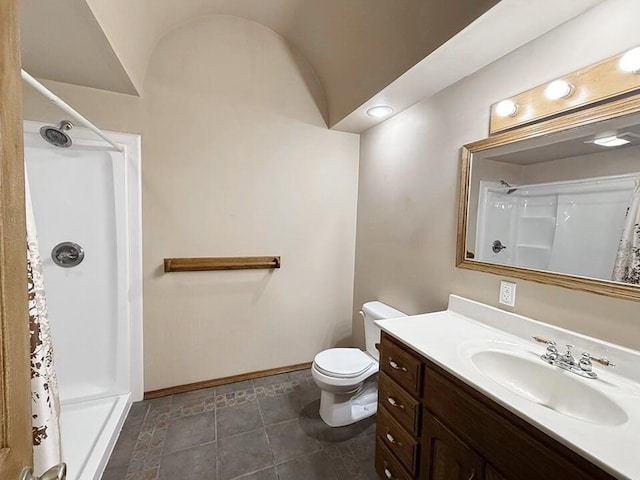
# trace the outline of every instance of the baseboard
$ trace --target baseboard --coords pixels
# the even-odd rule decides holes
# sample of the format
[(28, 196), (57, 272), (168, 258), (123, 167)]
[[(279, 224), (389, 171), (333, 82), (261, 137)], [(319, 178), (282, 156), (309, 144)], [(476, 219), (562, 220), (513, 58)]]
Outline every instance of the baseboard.
[(255, 379), (278, 374), (302, 370), (311, 368), (313, 362), (304, 363), (269, 369), (209, 380), (176, 386), (145, 392), (144, 397), (145, 400), (151, 399), (208, 388), (243, 381)]

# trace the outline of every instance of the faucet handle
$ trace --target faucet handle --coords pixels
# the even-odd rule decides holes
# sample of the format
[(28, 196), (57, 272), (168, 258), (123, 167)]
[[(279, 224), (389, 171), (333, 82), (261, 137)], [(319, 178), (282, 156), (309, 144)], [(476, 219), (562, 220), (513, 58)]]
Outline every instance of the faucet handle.
[(546, 341), (547, 346), (545, 354), (542, 355), (541, 358), (548, 363), (554, 364), (557, 359), (559, 355), (558, 351), (556, 347), (556, 343), (553, 341)]
[(584, 352), (581, 357), (580, 361), (579, 362), (579, 367), (582, 371), (587, 372), (591, 372), (592, 370), (592, 365), (590, 353)]

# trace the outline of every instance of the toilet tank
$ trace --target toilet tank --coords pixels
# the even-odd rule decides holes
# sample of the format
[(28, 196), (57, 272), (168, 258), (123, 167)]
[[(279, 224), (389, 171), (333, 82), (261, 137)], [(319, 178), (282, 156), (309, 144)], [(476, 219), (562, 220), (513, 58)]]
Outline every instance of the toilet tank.
[(406, 316), (406, 314), (390, 306), (378, 301), (372, 301), (364, 304), (360, 313), (364, 320), (366, 351), (377, 360), (379, 360), (379, 353), (375, 346), (375, 344), (380, 342), (380, 335), (381, 331), (379, 327), (374, 324), (375, 320), (394, 318)]

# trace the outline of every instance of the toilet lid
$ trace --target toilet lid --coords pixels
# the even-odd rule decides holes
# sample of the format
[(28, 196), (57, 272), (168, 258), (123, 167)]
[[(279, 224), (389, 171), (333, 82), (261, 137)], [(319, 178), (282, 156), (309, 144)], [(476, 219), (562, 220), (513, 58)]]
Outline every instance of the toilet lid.
[(323, 351), (315, 356), (314, 362), (318, 370), (330, 376), (342, 378), (348, 378), (357, 377), (371, 367), (374, 362), (372, 358), (357, 348), (336, 348)]

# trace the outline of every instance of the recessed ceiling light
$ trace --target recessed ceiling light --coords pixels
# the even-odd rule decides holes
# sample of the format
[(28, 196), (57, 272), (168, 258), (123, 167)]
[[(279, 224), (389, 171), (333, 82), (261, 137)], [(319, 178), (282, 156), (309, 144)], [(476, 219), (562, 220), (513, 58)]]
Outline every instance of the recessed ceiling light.
[(549, 99), (553, 100), (557, 100), (571, 96), (574, 90), (574, 86), (567, 82), (563, 80), (555, 80), (549, 84), (545, 90), (545, 96)]
[(511, 100), (503, 100), (496, 105), (495, 111), (498, 116), (505, 117), (514, 117), (518, 110), (518, 105)]
[(636, 47), (623, 55), (619, 63), (620, 68), (625, 72), (634, 73), (640, 73), (640, 47)]
[(394, 111), (392, 107), (385, 105), (378, 105), (368, 109), (366, 112), (369, 116), (376, 118), (380, 118), (385, 117), (392, 114)]
[(624, 145), (630, 143), (630, 141), (623, 138), (618, 137), (614, 135), (615, 136), (609, 136), (600, 138), (593, 141), (594, 144), (606, 147), (615, 147)]

